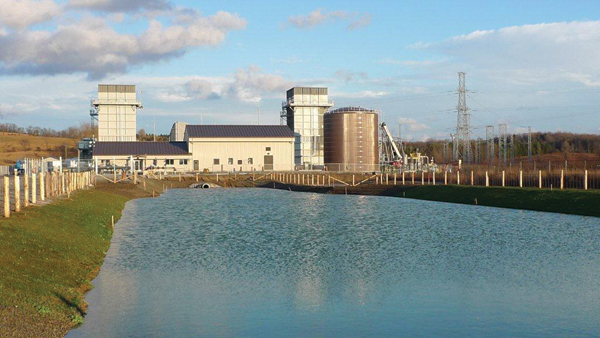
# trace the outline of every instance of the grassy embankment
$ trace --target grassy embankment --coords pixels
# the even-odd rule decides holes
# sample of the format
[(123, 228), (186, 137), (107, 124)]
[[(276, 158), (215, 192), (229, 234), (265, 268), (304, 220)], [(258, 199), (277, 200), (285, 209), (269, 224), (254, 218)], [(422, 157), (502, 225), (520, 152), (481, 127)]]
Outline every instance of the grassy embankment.
[[(403, 197), (424, 200), (454, 203), (497, 207), (569, 214), (600, 217), (600, 191), (590, 190), (586, 191), (580, 190), (556, 190), (528, 188), (494, 187), (450, 186), (429, 185), (423, 186), (397, 186), (375, 185), (369, 184), (346, 188), (342, 187), (328, 188), (298, 186), (276, 183), (277, 188), (296, 191), (307, 191), (338, 194), (353, 194)], [(262, 185), (273, 189), (273, 182)]]
[(77, 140), (67, 138), (51, 137), (33, 136), (25, 134), (0, 132), (0, 165), (13, 165), (18, 159), (29, 158), (37, 158), (55, 156), (53, 157), (65, 156), (65, 145), (67, 148), (69, 156), (76, 155)]
[(31, 207), (0, 221), (0, 337), (62, 337), (72, 328), (81, 323), (87, 307), (84, 298), (84, 293), (91, 288), (91, 281), (97, 274), (107, 252), (112, 234), (111, 217), (119, 218), (126, 202), (132, 198), (149, 196), (148, 191), (161, 191), (162, 183), (150, 181), (146, 192), (129, 184), (110, 185), (106, 184), (94, 189), (79, 192), (66, 199), (48, 205)]

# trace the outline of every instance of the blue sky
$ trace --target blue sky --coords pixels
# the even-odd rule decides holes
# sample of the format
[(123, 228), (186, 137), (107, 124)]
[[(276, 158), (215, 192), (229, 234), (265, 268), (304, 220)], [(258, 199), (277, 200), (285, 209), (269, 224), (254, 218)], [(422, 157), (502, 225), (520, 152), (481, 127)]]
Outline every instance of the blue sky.
[(97, 83), (119, 83), (136, 84), (145, 108), (138, 114), (138, 128), (151, 129), (155, 119), (158, 132), (165, 133), (175, 121), (227, 124), (257, 123), (257, 110), (260, 105), (260, 123), (278, 124), (280, 107), (287, 88), (296, 85), (328, 86), (336, 106), (357, 105), (381, 109), (383, 119), (395, 129), (401, 121), (404, 136), (411, 139), (446, 138), (456, 126), (457, 72), (465, 70), (475, 136), (484, 137), (484, 126), (506, 123), (511, 132), (523, 132), (527, 126), (542, 131), (600, 132), (600, 3), (593, 1), (506, 1), (489, 3), (480, 1), (441, 2), (437, 1), (320, 1), (316, 2), (230, 1), (199, 3), (194, 1), (140, 0), (0, 0), (0, 122), (61, 128), (88, 120), (89, 100), (94, 97)]

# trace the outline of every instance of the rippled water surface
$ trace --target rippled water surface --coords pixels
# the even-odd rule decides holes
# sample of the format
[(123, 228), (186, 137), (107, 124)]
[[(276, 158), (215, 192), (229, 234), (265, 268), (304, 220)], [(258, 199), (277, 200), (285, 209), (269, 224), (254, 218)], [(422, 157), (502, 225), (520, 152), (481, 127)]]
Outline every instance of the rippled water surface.
[(83, 326), (71, 332), (69, 337), (266, 337), (433, 336), (456, 337), (474, 336), (565, 337), (600, 335), (600, 220), (593, 218), (419, 201), (396, 198), (309, 194), (263, 189), (170, 190), (159, 198), (130, 201), (116, 227), (111, 247), (93, 289), (86, 297), (89, 307)]

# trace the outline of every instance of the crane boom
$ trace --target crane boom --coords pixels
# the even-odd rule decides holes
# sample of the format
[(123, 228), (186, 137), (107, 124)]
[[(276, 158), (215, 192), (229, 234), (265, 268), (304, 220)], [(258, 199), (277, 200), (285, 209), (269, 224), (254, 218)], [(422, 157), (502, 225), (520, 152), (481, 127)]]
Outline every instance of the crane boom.
[(402, 155), (399, 150), (396, 144), (393, 139), (392, 135), (387, 126), (385, 123), (382, 123), (381, 126), (385, 132), (385, 134), (387, 137), (392, 147), (394, 154), (395, 159), (402, 159)]

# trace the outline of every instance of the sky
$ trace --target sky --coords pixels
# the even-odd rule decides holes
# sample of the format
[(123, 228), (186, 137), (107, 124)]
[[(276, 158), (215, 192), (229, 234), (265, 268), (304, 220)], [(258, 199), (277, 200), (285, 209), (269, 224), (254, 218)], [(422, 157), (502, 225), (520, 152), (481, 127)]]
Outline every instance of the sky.
[(0, 0), (0, 123), (13, 123), (25, 127), (31, 125), (59, 129), (89, 121), (90, 100), (97, 98), (97, 84), (135, 84), (144, 108), (138, 112), (138, 128), (151, 132), (155, 122), (157, 133), (167, 133), (175, 121), (210, 124), (280, 124), (279, 114), (286, 90), (294, 86), (327, 86), (335, 107), (359, 106), (381, 110), (380, 119), (386, 122), (396, 135), (401, 124), (403, 139), (419, 140), (448, 138), (456, 129), (458, 72), (466, 72), (467, 97), (474, 137), (485, 137), (485, 125), (506, 124), (510, 133), (523, 133), (529, 126), (534, 131), (562, 131), (600, 134), (600, 1), (368, 1), (213, 1), (209, 2), (154, 0)]

